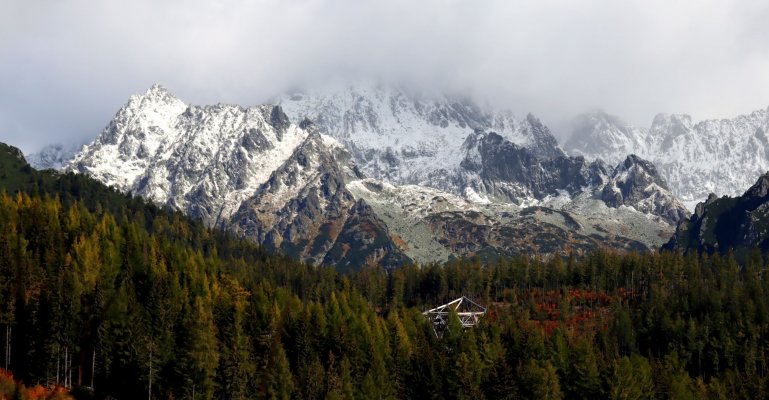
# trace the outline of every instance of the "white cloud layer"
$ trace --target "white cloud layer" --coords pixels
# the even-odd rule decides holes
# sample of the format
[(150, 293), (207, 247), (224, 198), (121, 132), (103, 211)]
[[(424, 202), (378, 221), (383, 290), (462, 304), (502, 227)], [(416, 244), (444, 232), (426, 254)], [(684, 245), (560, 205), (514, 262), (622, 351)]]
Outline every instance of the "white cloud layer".
[(769, 3), (762, 1), (604, 1), (332, 0), (220, 0), (216, 1), (164, 0), (101, 1), (69, 0), (0, 0), (0, 139), (32, 152), (46, 143), (76, 141), (94, 137), (132, 93), (142, 92), (154, 82), (162, 83), (184, 100), (199, 104), (221, 102), (255, 104), (289, 88), (339, 78), (372, 78), (409, 82), (427, 89), (467, 93), (522, 114), (531, 111), (557, 130), (576, 114), (597, 107), (646, 127), (657, 112), (685, 112), (697, 119), (727, 117), (769, 106)]

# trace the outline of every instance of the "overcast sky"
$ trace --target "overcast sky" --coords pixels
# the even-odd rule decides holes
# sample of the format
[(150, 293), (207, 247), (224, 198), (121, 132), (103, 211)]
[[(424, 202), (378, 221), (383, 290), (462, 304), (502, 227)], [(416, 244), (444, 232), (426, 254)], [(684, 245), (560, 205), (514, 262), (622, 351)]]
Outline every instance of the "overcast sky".
[(188, 103), (203, 104), (222, 102), (253, 105), (289, 88), (342, 77), (406, 81), (437, 90), (467, 93), (523, 115), (532, 111), (562, 136), (571, 117), (586, 110), (602, 109), (640, 126), (648, 126), (657, 112), (689, 113), (696, 119), (728, 117), (769, 106), (769, 1), (738, 1), (552, 1), (324, 0), (204, 1), (182, 0), (83, 1), (73, 0), (0, 0), (0, 140), (33, 152), (46, 143), (81, 141), (95, 137), (132, 93), (143, 93), (153, 82), (161, 83)]

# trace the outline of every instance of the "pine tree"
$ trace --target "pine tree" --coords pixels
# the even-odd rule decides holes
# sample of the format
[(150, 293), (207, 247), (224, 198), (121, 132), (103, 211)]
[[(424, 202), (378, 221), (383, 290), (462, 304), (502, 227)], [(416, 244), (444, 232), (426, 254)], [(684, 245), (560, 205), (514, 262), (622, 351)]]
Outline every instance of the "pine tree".
[(527, 363), (520, 368), (519, 375), (521, 377), (524, 394), (533, 399), (552, 400), (559, 400), (563, 398), (560, 386), (560, 381), (556, 369), (549, 361), (539, 362), (533, 359), (529, 359)]
[(268, 371), (267, 397), (271, 399), (286, 400), (290, 399), (294, 390), (294, 383), (288, 359), (284, 350), (280, 342), (272, 341), (270, 349), (270, 365)]

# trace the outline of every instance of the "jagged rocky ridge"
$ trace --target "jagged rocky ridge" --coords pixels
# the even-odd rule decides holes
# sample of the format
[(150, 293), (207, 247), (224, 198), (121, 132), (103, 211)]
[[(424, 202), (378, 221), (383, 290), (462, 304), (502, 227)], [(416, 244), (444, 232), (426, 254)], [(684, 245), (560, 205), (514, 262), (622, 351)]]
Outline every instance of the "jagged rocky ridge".
[(733, 250), (739, 258), (744, 258), (751, 248), (758, 248), (764, 253), (769, 250), (769, 172), (759, 177), (756, 183), (740, 196), (736, 197), (710, 195), (706, 201), (699, 203), (691, 217), (680, 221), (675, 234), (664, 247), (673, 250), (705, 252), (712, 254), (717, 252), (723, 254)]
[(565, 142), (564, 148), (571, 154), (584, 156), (590, 159), (599, 158), (611, 163), (618, 162), (627, 154), (636, 154), (654, 163), (671, 188), (674, 194), (691, 207), (706, 198), (710, 194), (736, 196), (760, 175), (769, 170), (769, 108), (730, 119), (710, 120), (693, 123), (690, 116), (681, 114), (660, 114), (655, 117), (649, 129), (635, 127), (615, 117), (602, 112), (588, 113), (577, 118), (571, 138)]
[(467, 98), (416, 93), (393, 86), (365, 82), (354, 85), (334, 86), (321, 91), (296, 92), (276, 100), (293, 120), (308, 118), (316, 122), (320, 130), (345, 144), (366, 176), (400, 184), (435, 185), (435, 180), (453, 170), (463, 155), (461, 146), (466, 137), (475, 130), (493, 130), (511, 142), (527, 148), (536, 156), (543, 159), (564, 155), (553, 135), (538, 119), (531, 115), (522, 120), (516, 119), (511, 112), (494, 112), (483, 109)]
[(651, 164), (633, 156), (616, 168), (563, 154), (549, 130), (531, 114), (520, 122), (511, 115), (487, 113), (466, 100), (410, 98), (405, 92), (385, 88), (342, 91), (345, 96), (292, 97), (278, 105), (264, 105), (246, 108), (232, 105), (188, 106), (160, 86), (153, 86), (146, 94), (132, 97), (98, 137), (80, 151), (65, 169), (91, 175), (100, 181), (202, 219), (209, 225), (231, 229), (274, 249), (308, 261), (350, 268), (373, 262), (394, 266), (412, 259), (425, 263), (460, 256), (581, 251), (598, 247), (645, 248), (661, 245), (672, 231), (673, 223), (686, 214)]
[[(520, 204), (532, 199), (539, 200), (565, 189), (571, 196), (588, 188), (603, 187), (613, 169), (601, 163), (589, 163), (578, 157), (568, 157), (558, 146), (557, 141), (547, 127), (531, 114), (519, 121), (509, 112), (495, 112), (484, 110), (468, 99), (443, 96), (425, 97), (391, 86), (369, 84), (341, 86), (321, 92), (299, 92), (277, 99), (292, 119), (310, 118), (315, 120), (320, 130), (345, 143), (366, 176), (397, 184), (421, 185), (440, 189), (453, 194), (482, 200), (511, 201)], [(605, 196), (613, 205), (639, 206), (642, 211), (662, 216), (675, 223), (685, 212), (658, 175), (654, 166), (647, 162), (642, 169), (656, 178), (636, 184), (641, 188), (629, 198), (627, 192), (619, 199), (615, 196)], [(634, 156), (632, 163), (637, 165), (641, 159)], [(637, 183), (631, 179), (623, 187)], [(629, 178), (641, 178), (630, 173)], [(647, 185), (653, 182), (658, 184), (653, 187)], [(648, 196), (642, 195), (648, 187)], [(623, 162), (625, 157), (612, 163)]]
[(551, 196), (562, 194), (572, 197), (586, 193), (612, 207), (627, 206), (642, 212), (659, 216), (673, 223), (687, 215), (685, 208), (670, 192), (654, 165), (634, 155), (630, 155), (615, 168), (610, 168), (601, 160), (589, 162), (583, 157), (570, 157), (565, 155), (544, 159), (538, 158), (530, 150), (517, 145), (492, 132), (477, 131), (468, 137), (463, 146), (466, 154), (460, 165), (455, 186), (464, 188), (464, 192), (481, 193), (499, 201), (522, 204), (531, 199), (541, 200)]
[(464, 143), (465, 156), (452, 176), (454, 187), (465, 187), (464, 196), (434, 188), (413, 185), (399, 186), (373, 179), (354, 181), (347, 187), (357, 196), (366, 200), (409, 247), (408, 254), (419, 260), (455, 256), (483, 255), (490, 258), (535, 252), (546, 254), (568, 251), (580, 252), (605, 247), (620, 249), (641, 249), (662, 244), (672, 232), (672, 224), (689, 214), (683, 205), (672, 196), (652, 164), (632, 155), (616, 168), (609, 168), (602, 161), (587, 162), (584, 158), (562, 156), (546, 159), (537, 158), (528, 149), (518, 146), (491, 132), (475, 131)]

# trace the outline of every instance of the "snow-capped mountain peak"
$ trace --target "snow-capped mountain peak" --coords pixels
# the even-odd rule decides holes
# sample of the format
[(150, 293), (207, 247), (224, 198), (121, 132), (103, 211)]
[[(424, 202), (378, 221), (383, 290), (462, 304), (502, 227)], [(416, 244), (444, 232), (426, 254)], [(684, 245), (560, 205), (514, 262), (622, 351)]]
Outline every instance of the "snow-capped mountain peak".
[(70, 164), (82, 172), (87, 172), (108, 184), (125, 191), (132, 190), (132, 186), (149, 167), (149, 161), (155, 157), (159, 149), (169, 147), (177, 138), (179, 132), (175, 129), (179, 116), (187, 109), (187, 105), (159, 85), (154, 85), (143, 94), (130, 96), (128, 103), (122, 107), (95, 141), (83, 148)]
[(171, 205), (212, 224), (221, 218), (226, 218), (269, 177), (270, 173), (280, 166), (307, 137), (306, 131), (290, 122), (279, 106), (266, 105), (244, 108), (235, 105), (189, 106), (158, 85), (154, 85), (145, 94), (131, 96), (127, 104), (123, 106), (97, 139), (87, 146), (72, 160), (66, 169), (88, 174), (123, 191), (142, 195), (157, 203)]

